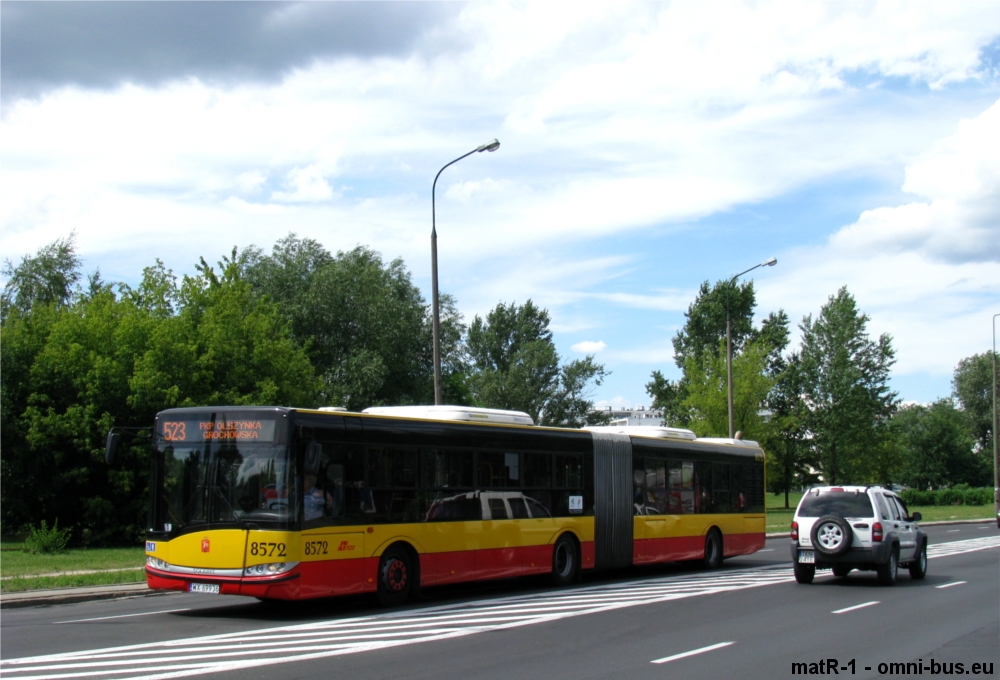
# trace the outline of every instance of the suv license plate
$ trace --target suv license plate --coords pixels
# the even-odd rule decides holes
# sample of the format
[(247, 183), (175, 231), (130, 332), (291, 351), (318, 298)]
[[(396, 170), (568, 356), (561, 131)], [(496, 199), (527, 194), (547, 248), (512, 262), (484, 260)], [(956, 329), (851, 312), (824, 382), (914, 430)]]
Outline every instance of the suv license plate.
[(220, 584), (191, 583), (189, 586), (189, 592), (196, 593), (194, 592), (201, 593), (220, 594)]
[(799, 551), (798, 556), (798, 562), (804, 564), (814, 564), (815, 562), (814, 551)]

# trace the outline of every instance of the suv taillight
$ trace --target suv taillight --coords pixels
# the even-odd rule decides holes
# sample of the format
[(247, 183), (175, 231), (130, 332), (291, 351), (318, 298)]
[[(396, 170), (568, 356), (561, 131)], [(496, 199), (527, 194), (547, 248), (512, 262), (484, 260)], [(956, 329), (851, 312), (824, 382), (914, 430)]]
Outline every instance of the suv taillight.
[(791, 532), (790, 536), (792, 541), (798, 541), (799, 535), (799, 528), (798, 523), (793, 521), (791, 524)]
[(872, 527), (872, 542), (882, 542), (883, 538), (883, 528), (880, 522), (875, 522)]

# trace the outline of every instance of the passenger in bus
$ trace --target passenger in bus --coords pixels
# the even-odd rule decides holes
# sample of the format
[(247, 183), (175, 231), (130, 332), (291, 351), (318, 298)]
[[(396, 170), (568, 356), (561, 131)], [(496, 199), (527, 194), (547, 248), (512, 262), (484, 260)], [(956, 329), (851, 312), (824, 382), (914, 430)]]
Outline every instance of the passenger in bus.
[(304, 520), (314, 519), (323, 516), (325, 510), (333, 505), (333, 500), (330, 494), (320, 489), (316, 486), (316, 475), (308, 474), (304, 476), (303, 482), (304, 496), (303, 500), (304, 512)]

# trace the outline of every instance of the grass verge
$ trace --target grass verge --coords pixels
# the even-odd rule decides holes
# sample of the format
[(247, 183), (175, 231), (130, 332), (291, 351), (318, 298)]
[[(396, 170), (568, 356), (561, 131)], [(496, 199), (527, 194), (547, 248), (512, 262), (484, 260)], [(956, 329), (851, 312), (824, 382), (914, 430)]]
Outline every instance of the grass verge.
[(16, 577), (9, 580), (0, 581), (0, 592), (6, 593), (21, 592), (33, 590), (105, 585), (116, 585), (146, 581), (143, 568), (137, 568), (124, 571), (90, 573), (92, 574), (66, 575), (47, 577)]
[[(977, 519), (990, 519), (994, 517), (994, 505), (973, 506), (956, 505), (952, 506), (916, 506), (907, 508), (912, 512), (921, 512), (923, 522)], [(766, 508), (767, 513), (766, 532), (771, 533), (789, 531), (795, 508), (801, 498), (802, 493), (791, 493), (789, 497), (789, 509), (784, 509), (784, 495), (767, 494)]]
[(130, 548), (79, 549), (70, 549), (58, 554), (32, 554), (21, 551), (4, 550), (0, 559), (0, 577), (32, 577), (55, 572), (133, 568), (140, 568), (145, 564), (144, 549), (140, 547)]

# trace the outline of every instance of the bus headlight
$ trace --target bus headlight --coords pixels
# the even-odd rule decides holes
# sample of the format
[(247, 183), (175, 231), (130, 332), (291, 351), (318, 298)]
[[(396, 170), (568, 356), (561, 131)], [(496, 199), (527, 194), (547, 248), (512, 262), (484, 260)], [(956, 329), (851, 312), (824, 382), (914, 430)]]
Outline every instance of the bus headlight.
[(170, 571), (170, 565), (166, 562), (158, 558), (151, 556), (147, 555), (147, 561), (146, 559), (147, 566), (163, 571)]
[(244, 573), (247, 576), (270, 576), (285, 573), (297, 566), (298, 562), (281, 562), (277, 563), (269, 563), (250, 566), (245, 568)]

